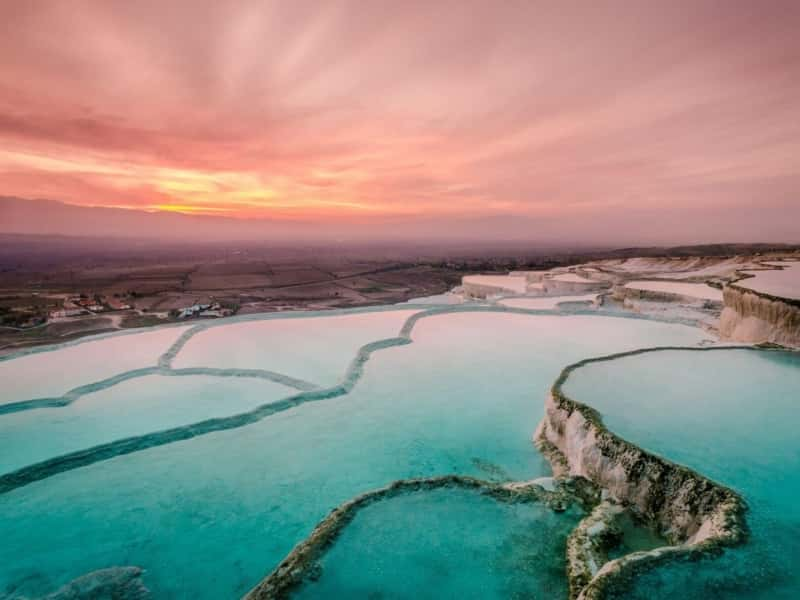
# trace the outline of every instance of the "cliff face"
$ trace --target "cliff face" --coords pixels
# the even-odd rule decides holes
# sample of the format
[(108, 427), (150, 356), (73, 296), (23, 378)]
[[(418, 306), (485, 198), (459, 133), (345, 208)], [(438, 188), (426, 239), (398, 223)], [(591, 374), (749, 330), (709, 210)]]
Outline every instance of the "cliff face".
[(598, 281), (588, 280), (583, 282), (577, 281), (562, 281), (555, 279), (544, 279), (542, 283), (543, 288), (547, 295), (559, 295), (584, 294), (597, 291), (598, 292), (608, 288), (609, 284), (603, 281)]
[(647, 290), (626, 287), (623, 285), (615, 285), (612, 291), (613, 298), (620, 301), (631, 300), (642, 300), (660, 302), (682, 302), (692, 304), (697, 304), (715, 308), (719, 308), (722, 304), (717, 300), (705, 299), (676, 293)]
[[(569, 371), (568, 367), (547, 399), (544, 417), (535, 434), (535, 442), (550, 461), (557, 476), (581, 476), (602, 488), (612, 504), (592, 514), (580, 524), (568, 541), (568, 576), (570, 583), (570, 598), (584, 600), (605, 598), (610, 590), (632, 573), (674, 555), (713, 552), (720, 547), (739, 543), (745, 539), (744, 503), (735, 492), (711, 481), (691, 470), (649, 453), (608, 431), (594, 410), (568, 398), (559, 389)], [(673, 545), (646, 552), (639, 552), (606, 562), (607, 557), (603, 533), (611, 524), (614, 504), (626, 507), (657, 529)]]
[(462, 280), (462, 288), (466, 298), (485, 299), (495, 296), (515, 293), (511, 290), (498, 286), (494, 286), (483, 284), (474, 283)]
[(791, 301), (763, 294), (730, 284), (723, 289), (724, 308), (720, 318), (720, 335), (727, 340), (752, 343), (774, 343), (794, 347), (800, 347), (800, 303), (796, 304)]
[(546, 403), (546, 414), (537, 432), (537, 440), (546, 440), (562, 454), (572, 476), (582, 476), (606, 490), (612, 499), (633, 508), (639, 515), (656, 525), (669, 540), (678, 543), (698, 543), (721, 533), (715, 525), (715, 515), (729, 503), (738, 499), (729, 490), (710, 481), (693, 471), (650, 454), (618, 437), (584, 414), (592, 409), (578, 410), (569, 400), (563, 401), (550, 394)]

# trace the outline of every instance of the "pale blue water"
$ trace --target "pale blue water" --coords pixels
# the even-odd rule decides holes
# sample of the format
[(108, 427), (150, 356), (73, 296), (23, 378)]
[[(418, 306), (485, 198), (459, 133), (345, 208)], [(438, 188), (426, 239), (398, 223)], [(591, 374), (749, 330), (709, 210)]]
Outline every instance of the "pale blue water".
[(418, 311), (409, 306), (401, 310), (365, 312), (357, 311), (342, 314), (316, 315), (305, 317), (274, 318), (236, 323), (221, 327), (212, 327), (190, 339), (174, 361), (174, 367), (207, 367), (268, 369), (322, 385), (333, 385), (337, 383), (360, 346), (372, 341), (396, 336), (406, 319)]
[(167, 350), (189, 326), (158, 327), (142, 333), (107, 336), (97, 336), (101, 339), (68, 343), (56, 349), (42, 352), (35, 349), (27, 355), (10, 360), (0, 359), (0, 405), (44, 397), (58, 397), (76, 387), (113, 376), (126, 371), (155, 365), (159, 355)]
[(541, 504), (504, 504), (470, 490), (445, 489), (422, 493), (414, 493), (377, 502), (361, 510), (320, 561), (322, 571), (319, 580), (304, 584), (295, 595), (299, 599), (334, 598), (378, 598), (385, 600), (408, 598), (494, 598), (503, 599), (526, 598), (559, 599), (568, 597), (565, 574), (565, 539), (582, 515), (574, 508), (565, 513), (556, 513)]
[(747, 519), (752, 531), (750, 540), (745, 546), (727, 551), (721, 560), (683, 563), (659, 569), (637, 580), (633, 588), (621, 597), (630, 598), (742, 599), (759, 598), (799, 598), (800, 590), (800, 512), (796, 506), (800, 491), (800, 439), (797, 416), (800, 405), (800, 354), (731, 349), (702, 352), (656, 352), (591, 364), (574, 372), (564, 388), (567, 394), (598, 409), (609, 427), (623, 437), (672, 460), (689, 466), (739, 491), (750, 505)]
[(202, 376), (170, 376), (152, 375), (123, 382), (114, 387), (87, 394), (65, 407), (22, 411), (0, 416), (0, 474), (59, 455), (119, 439), (188, 424), (214, 417), (220, 417), (250, 410), (259, 405), (287, 396), (297, 390), (269, 381), (252, 378), (226, 378)]
[(448, 292), (446, 293), (439, 294), (423, 297), (418, 297), (410, 299), (402, 304), (407, 305), (459, 305), (465, 302), (464, 298), (460, 295)]
[[(485, 313), (456, 313), (421, 319), (412, 333), (414, 344), (380, 350), (367, 363), (363, 378), (349, 395), (295, 407), (251, 425), (136, 452), (50, 477), (0, 496), (0, 589), (33, 596), (47, 593), (83, 573), (115, 565), (136, 565), (146, 568), (145, 582), (157, 598), (230, 598), (243, 594), (268, 573), (332, 508), (358, 494), (401, 478), (458, 473), (488, 478), (532, 479), (549, 471), (529, 440), (542, 412), (544, 395), (563, 366), (586, 356), (626, 350), (649, 344), (698, 344), (706, 335), (694, 328), (635, 320), (587, 316), (551, 317)], [(159, 415), (153, 412), (153, 428), (163, 427)], [(315, 335), (311, 325), (297, 334)], [(219, 394), (221, 404), (232, 397)]]

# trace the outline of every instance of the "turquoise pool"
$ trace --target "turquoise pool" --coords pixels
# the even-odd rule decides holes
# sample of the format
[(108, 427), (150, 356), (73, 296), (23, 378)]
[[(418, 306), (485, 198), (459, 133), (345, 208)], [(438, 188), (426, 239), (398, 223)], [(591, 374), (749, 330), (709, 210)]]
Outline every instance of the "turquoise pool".
[(607, 426), (624, 438), (669, 459), (688, 466), (740, 492), (750, 506), (747, 518), (752, 533), (746, 545), (726, 551), (721, 559), (696, 562), (687, 561), (659, 568), (635, 580), (634, 585), (619, 596), (623, 598), (662, 598), (787, 599), (800, 597), (800, 514), (795, 503), (800, 493), (800, 442), (796, 416), (800, 401), (800, 354), (752, 349), (716, 349), (708, 351), (667, 351), (651, 352), (587, 365), (574, 371), (563, 388), (566, 394), (599, 410)]
[[(352, 362), (359, 345), (388, 335), (394, 341), (408, 315), (380, 309), (368, 324), (368, 335), (357, 328), (364, 311), (307, 319), (292, 316), (291, 334), (283, 327), (281, 337), (269, 336), (269, 326), (256, 328), (248, 344), (266, 349), (255, 362), (249, 353), (241, 368), (280, 371), (327, 390), (334, 369), (341, 369), (338, 380), (353, 383), (326, 395), (289, 390), (289, 397), (307, 399), (282, 404), (279, 413), (252, 407), (281, 404), (275, 382), (227, 376), (211, 387), (199, 383), (195, 376), (167, 377), (168, 387), (143, 377), (108, 387), (99, 396), (83, 395), (68, 406), (0, 414), (0, 427), (17, 440), (11, 466), (43, 459), (46, 453), (70, 452), (84, 444), (106, 444), (79, 450), (81, 468), (63, 461), (43, 478), (0, 495), (0, 591), (12, 596), (39, 597), (86, 573), (115, 566), (143, 567), (143, 581), (156, 598), (231, 598), (241, 596), (267, 574), (332, 508), (361, 493), (403, 478), (460, 473), (492, 480), (527, 480), (550, 472), (548, 466), (531, 444), (531, 435), (542, 414), (543, 397), (563, 366), (584, 357), (658, 344), (694, 346), (708, 339), (703, 331), (682, 325), (598, 316), (512, 314), (505, 312), (435, 312), (417, 321), (410, 333), (411, 343), (370, 346), (368, 363)], [(208, 368), (227, 369), (238, 367), (220, 345), (228, 325), (222, 323), (188, 340), (185, 347), (213, 362)], [(149, 361), (136, 360), (136, 368), (156, 364), (175, 336), (170, 332), (170, 342), (154, 347)], [(113, 457), (119, 435), (143, 442), (142, 447), (124, 443), (127, 453)], [(55, 439), (34, 445), (37, 418)], [(91, 359), (95, 342), (88, 341), (66, 349)], [(299, 351), (304, 336), (312, 340), (313, 370)], [(342, 320), (321, 336), (317, 335), (320, 319)], [(36, 361), (58, 360), (60, 350), (35, 354)], [(53, 389), (72, 388), (77, 375), (70, 371), (68, 383), (50, 382)], [(17, 387), (9, 402), (37, 396)], [(284, 356), (276, 340), (286, 338), (292, 351)], [(181, 435), (180, 439), (159, 434), (168, 426)], [(125, 344), (136, 345), (136, 335), (127, 335)], [(87, 385), (97, 369), (87, 367)], [(180, 350), (173, 363), (182, 366)], [(189, 415), (200, 422), (186, 425)], [(101, 376), (115, 374), (109, 366)], [(320, 382), (312, 377), (319, 367)], [(205, 339), (209, 349), (197, 347)]]
[(405, 495), (378, 502), (362, 509), (320, 561), (321, 573), (318, 579), (303, 585), (296, 594), (297, 598), (311, 600), (317, 598), (381, 598), (385, 600), (407, 598), (566, 598), (565, 561), (565, 539), (583, 515), (575, 509), (559, 514), (539, 503), (506, 504), (468, 490), (446, 489)]

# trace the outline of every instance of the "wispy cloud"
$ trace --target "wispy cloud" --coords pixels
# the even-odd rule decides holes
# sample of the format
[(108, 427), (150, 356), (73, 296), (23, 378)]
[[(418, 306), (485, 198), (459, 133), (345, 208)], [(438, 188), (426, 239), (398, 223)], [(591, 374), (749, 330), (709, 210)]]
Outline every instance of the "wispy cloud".
[(617, 225), (609, 237), (641, 223), (628, 217), (643, 212), (665, 216), (654, 228), (692, 218), (703, 220), (705, 232), (722, 237), (746, 230), (753, 203), (761, 203), (764, 235), (790, 218), (800, 222), (800, 76), (800, 2), (672, 2), (325, 2), (137, 2), (3, 3), (0, 14), (5, 25), (0, 50), (0, 193), (29, 197), (45, 196), (75, 203), (249, 217), (324, 219), (365, 223), (393, 218), (448, 219), (499, 216), (539, 219), (569, 232), (570, 224), (600, 216)]

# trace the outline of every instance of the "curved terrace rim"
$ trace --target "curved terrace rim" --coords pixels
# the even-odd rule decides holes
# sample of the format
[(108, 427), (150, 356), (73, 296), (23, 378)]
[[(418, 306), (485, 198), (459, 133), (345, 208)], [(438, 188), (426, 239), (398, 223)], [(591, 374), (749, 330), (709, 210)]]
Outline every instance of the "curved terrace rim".
[[(564, 367), (551, 388), (551, 396), (558, 406), (569, 413), (576, 411), (594, 428), (599, 436), (603, 436), (622, 446), (631, 448), (668, 469), (680, 471), (687, 476), (705, 482), (720, 491), (724, 499), (715, 510), (723, 526), (718, 534), (696, 542), (677, 540), (674, 544), (648, 551), (635, 552), (607, 562), (587, 581), (570, 581), (571, 597), (583, 600), (599, 600), (607, 597), (609, 592), (621, 583), (638, 572), (684, 556), (696, 559), (717, 555), (723, 548), (740, 545), (746, 542), (749, 535), (746, 519), (747, 504), (743, 497), (732, 488), (716, 482), (697, 471), (639, 446), (615, 433), (604, 424), (601, 414), (587, 402), (581, 402), (570, 397), (563, 391), (563, 387), (573, 373), (586, 365), (617, 360), (644, 354), (673, 351), (708, 352), (738, 351), (757, 352), (773, 352), (798, 356), (800, 351), (769, 345), (732, 345), (728, 346), (700, 347), (662, 346), (644, 348), (583, 359)], [(535, 441), (556, 470), (568, 463), (567, 457), (540, 435)], [(578, 532), (580, 524), (573, 533)]]
[[(613, 316), (590, 311), (569, 312), (481, 305), (472, 307), (447, 306), (418, 311), (408, 317), (403, 324), (398, 336), (369, 342), (359, 348), (339, 383), (332, 386), (300, 392), (256, 407), (250, 411), (201, 421), (173, 428), (120, 439), (53, 457), (0, 475), (0, 495), (26, 485), (68, 471), (127, 454), (219, 431), (237, 428), (255, 423), (272, 414), (286, 410), (307, 402), (331, 399), (348, 394), (361, 378), (365, 364), (374, 352), (391, 347), (413, 343), (411, 335), (418, 320), (453, 313), (480, 312), (537, 316)], [(20, 410), (39, 408), (59, 408), (77, 400), (79, 395), (68, 399), (37, 399), (12, 403)], [(114, 381), (106, 387), (131, 379), (160, 373), (160, 369), (169, 370), (169, 365), (122, 373), (109, 379)], [(193, 335), (181, 335), (159, 359), (159, 364), (164, 356), (174, 357), (191, 337), (204, 330), (193, 328)], [(633, 316), (613, 314), (618, 318), (656, 321), (642, 315)], [(107, 380), (102, 380), (75, 389), (85, 389)], [(688, 326), (687, 324), (665, 320), (657, 321)], [(0, 419), (4, 413), (0, 409)]]

